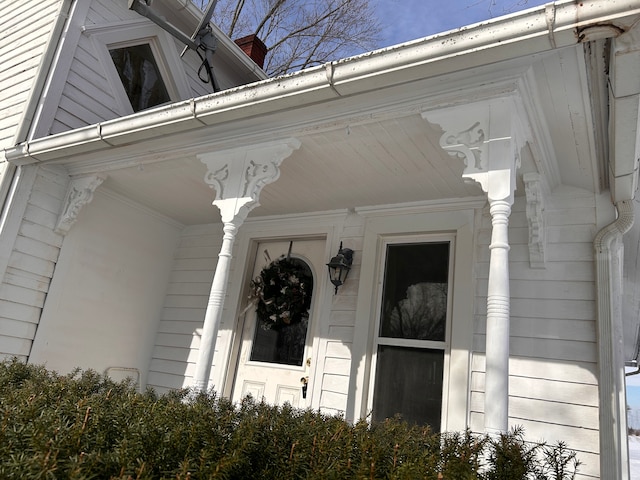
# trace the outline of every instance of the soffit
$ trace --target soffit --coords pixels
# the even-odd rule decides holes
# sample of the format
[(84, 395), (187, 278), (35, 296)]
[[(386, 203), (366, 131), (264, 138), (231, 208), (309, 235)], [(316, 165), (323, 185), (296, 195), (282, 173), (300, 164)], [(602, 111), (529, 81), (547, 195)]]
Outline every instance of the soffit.
[[(260, 198), (261, 205), (250, 216), (278, 215), (450, 198), (464, 198), (483, 194), (477, 185), (464, 183), (461, 177), (464, 164), (459, 158), (449, 156), (438, 145), (443, 132), (438, 125), (431, 125), (421, 118), (420, 112), (427, 109), (446, 108), (447, 104), (472, 99), (481, 92), (492, 91), (492, 82), (496, 82), (494, 95), (517, 84), (520, 75), (528, 78), (524, 117), (533, 128), (531, 152), (525, 152), (522, 172), (535, 171), (546, 173), (549, 164), (557, 168), (560, 177), (549, 185), (563, 184), (594, 191), (598, 188), (598, 174), (594, 151), (593, 123), (581, 45), (519, 60), (484, 67), (386, 89), (274, 112), (267, 115), (253, 115), (208, 127), (196, 128), (142, 143), (110, 150), (109, 178), (103, 186), (187, 225), (218, 221), (219, 214), (213, 205), (214, 193), (204, 182), (205, 168), (196, 158), (197, 153), (281, 137), (297, 137), (303, 145), (282, 163), (280, 179), (264, 188)], [(95, 164), (73, 165), (70, 171), (75, 174), (84, 174), (101, 169), (99, 156), (94, 156)], [(514, 82), (504, 84), (504, 77), (513, 75)]]

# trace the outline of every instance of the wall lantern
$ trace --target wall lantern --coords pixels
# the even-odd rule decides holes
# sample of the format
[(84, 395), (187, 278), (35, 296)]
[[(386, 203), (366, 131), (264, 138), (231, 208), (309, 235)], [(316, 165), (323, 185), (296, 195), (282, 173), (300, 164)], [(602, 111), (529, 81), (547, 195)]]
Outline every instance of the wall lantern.
[(343, 249), (341, 241), (338, 253), (337, 255), (333, 257), (327, 265), (329, 273), (330, 282), (335, 286), (335, 292), (337, 295), (338, 287), (344, 284), (351, 266), (353, 259), (353, 250), (346, 248)]

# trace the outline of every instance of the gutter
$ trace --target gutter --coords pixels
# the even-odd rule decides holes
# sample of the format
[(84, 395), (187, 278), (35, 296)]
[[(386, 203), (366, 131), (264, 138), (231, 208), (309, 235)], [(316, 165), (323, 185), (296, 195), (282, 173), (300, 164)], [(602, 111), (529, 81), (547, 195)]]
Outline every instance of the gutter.
[(304, 70), (288, 75), (161, 107), (52, 136), (22, 142), (4, 151), (7, 159), (16, 165), (54, 161), (126, 144), (132, 144), (197, 127), (214, 125), (316, 103), (404, 84), (474, 67), (578, 44), (595, 37), (588, 34), (594, 26), (598, 38), (617, 35), (631, 26), (640, 14), (640, 2), (636, 0), (605, 0), (580, 3), (570, 0), (495, 19), (490, 21)]

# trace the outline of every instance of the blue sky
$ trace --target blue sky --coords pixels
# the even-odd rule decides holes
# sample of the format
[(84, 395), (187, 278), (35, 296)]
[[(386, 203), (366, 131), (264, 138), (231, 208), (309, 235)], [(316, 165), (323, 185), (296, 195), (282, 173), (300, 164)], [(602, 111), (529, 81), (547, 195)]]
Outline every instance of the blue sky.
[(371, 0), (377, 12), (383, 27), (381, 47), (393, 45), (453, 29), (517, 11), (538, 6), (544, 4), (548, 0)]

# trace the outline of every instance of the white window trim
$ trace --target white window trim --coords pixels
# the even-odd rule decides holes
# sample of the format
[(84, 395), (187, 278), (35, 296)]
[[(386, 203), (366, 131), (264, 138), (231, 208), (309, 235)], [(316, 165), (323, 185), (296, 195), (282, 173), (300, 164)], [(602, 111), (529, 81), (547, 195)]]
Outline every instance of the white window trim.
[[(378, 253), (378, 279), (377, 292), (375, 296), (376, 304), (374, 312), (376, 318), (373, 327), (373, 339), (371, 351), (371, 370), (368, 391), (367, 411), (373, 411), (373, 400), (375, 388), (375, 380), (377, 368), (377, 352), (380, 345), (422, 349), (439, 350), (444, 351), (441, 415), (440, 427), (446, 424), (450, 375), (446, 373), (450, 368), (451, 332), (454, 277), (455, 253), (455, 234), (446, 235), (438, 234), (419, 234), (415, 235), (389, 236), (381, 238), (380, 247)], [(445, 341), (432, 341), (383, 337), (379, 336), (385, 271), (384, 267), (387, 259), (387, 247), (391, 245), (414, 244), (445, 243), (449, 243), (447, 306), (445, 333)]]
[(469, 425), (470, 385), (470, 367), (473, 344), (473, 301), (475, 294), (473, 287), (474, 241), (475, 223), (482, 205), (460, 204), (425, 206), (421, 208), (408, 208), (405, 214), (396, 212), (392, 216), (386, 209), (357, 211), (366, 218), (356, 318), (349, 396), (352, 400), (346, 412), (346, 418), (354, 421), (360, 418), (366, 418), (369, 412), (371, 376), (375, 374), (371, 364), (373, 353), (377, 311), (380, 270), (379, 253), (386, 237), (412, 234), (447, 233), (455, 236), (455, 247), (451, 254), (453, 265), (452, 306), (451, 311), (449, 357), (443, 389), (443, 413), (441, 431), (462, 431)]
[(109, 52), (110, 49), (145, 44), (150, 45), (163, 81), (172, 103), (193, 97), (182, 61), (178, 53), (178, 47), (175, 40), (167, 32), (145, 20), (137, 20), (113, 24), (84, 27), (84, 33), (92, 39), (97, 57), (104, 70), (107, 81), (110, 85), (118, 106), (118, 111), (123, 115), (134, 114), (133, 109)]

